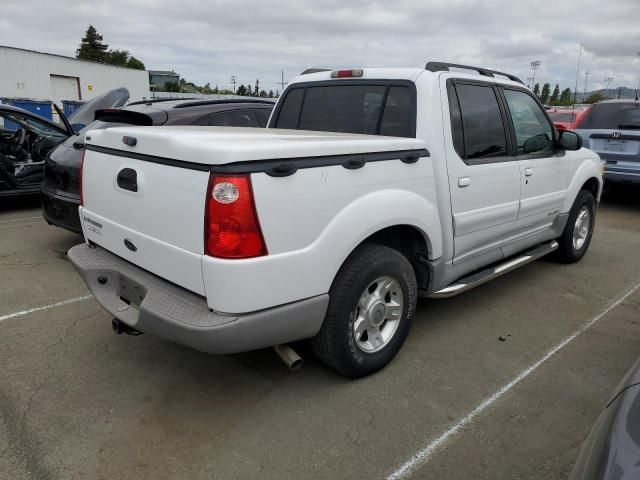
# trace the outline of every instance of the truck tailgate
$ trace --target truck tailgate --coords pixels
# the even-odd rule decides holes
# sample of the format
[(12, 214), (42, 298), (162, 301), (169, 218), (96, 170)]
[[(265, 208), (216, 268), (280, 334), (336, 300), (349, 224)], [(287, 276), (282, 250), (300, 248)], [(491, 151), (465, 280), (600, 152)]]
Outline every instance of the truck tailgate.
[[(149, 271), (198, 294), (204, 295), (204, 288), (201, 272), (201, 257), (203, 252), (205, 199), (209, 175), (208, 171), (200, 171), (144, 161), (126, 156), (118, 156), (96, 151), (86, 151), (83, 167), (83, 206), (80, 213), (85, 237), (117, 255)], [(117, 177), (124, 172), (135, 173), (136, 189)]]

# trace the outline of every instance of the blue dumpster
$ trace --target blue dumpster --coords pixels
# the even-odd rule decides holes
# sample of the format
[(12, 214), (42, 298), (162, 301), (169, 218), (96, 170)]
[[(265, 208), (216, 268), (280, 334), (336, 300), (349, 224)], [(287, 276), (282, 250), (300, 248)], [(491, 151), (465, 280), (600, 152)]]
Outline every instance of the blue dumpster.
[(4, 99), (4, 103), (23, 109), (40, 116), (50, 121), (53, 119), (52, 112), (52, 102), (48, 101), (41, 101), (25, 99)]
[(84, 102), (76, 101), (64, 100), (62, 101), (63, 107), (63, 113), (64, 113), (66, 117), (68, 117), (84, 104)]

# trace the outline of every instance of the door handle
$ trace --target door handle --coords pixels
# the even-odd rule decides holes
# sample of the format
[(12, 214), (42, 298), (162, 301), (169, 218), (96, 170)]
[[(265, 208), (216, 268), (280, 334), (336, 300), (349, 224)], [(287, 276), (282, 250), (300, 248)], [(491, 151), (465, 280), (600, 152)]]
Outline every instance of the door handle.
[(137, 175), (136, 171), (130, 168), (124, 168), (118, 173), (117, 178), (117, 185), (121, 188), (133, 192), (138, 192)]
[(458, 186), (461, 188), (467, 187), (467, 186), (471, 185), (471, 178), (469, 177), (461, 177), (459, 178), (458, 179)]
[(526, 167), (528, 168), (525, 168), (525, 176), (532, 176), (534, 172), (534, 169), (530, 167)]

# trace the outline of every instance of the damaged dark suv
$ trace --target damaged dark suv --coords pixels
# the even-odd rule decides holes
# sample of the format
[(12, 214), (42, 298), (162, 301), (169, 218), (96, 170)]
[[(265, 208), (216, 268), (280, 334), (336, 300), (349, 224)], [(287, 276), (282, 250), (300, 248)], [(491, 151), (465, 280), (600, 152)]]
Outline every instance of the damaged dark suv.
[(38, 193), (42, 177), (43, 164), (49, 152), (69, 137), (69, 132), (64, 128), (39, 116), (22, 109), (6, 105), (0, 105), (0, 197)]
[(76, 233), (82, 233), (78, 211), (80, 200), (80, 168), (84, 134), (88, 130), (128, 125), (150, 126), (167, 125), (231, 126), (236, 127), (266, 127), (274, 103), (272, 100), (246, 99), (212, 100), (189, 99), (175, 100), (154, 100), (131, 103), (124, 107), (97, 110), (87, 126), (51, 152), (45, 163), (45, 176), (41, 191), (44, 218), (49, 223)]

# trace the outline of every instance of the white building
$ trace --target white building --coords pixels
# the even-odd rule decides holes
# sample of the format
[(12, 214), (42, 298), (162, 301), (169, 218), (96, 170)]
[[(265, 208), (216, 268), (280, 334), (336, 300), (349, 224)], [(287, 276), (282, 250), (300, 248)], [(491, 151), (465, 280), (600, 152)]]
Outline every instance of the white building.
[(149, 97), (149, 77), (147, 71), (115, 66), (58, 55), (39, 52), (12, 47), (0, 46), (0, 97), (42, 100), (50, 100), (59, 104), (64, 100), (85, 101), (105, 92), (120, 87), (126, 87), (130, 93), (130, 102)]

